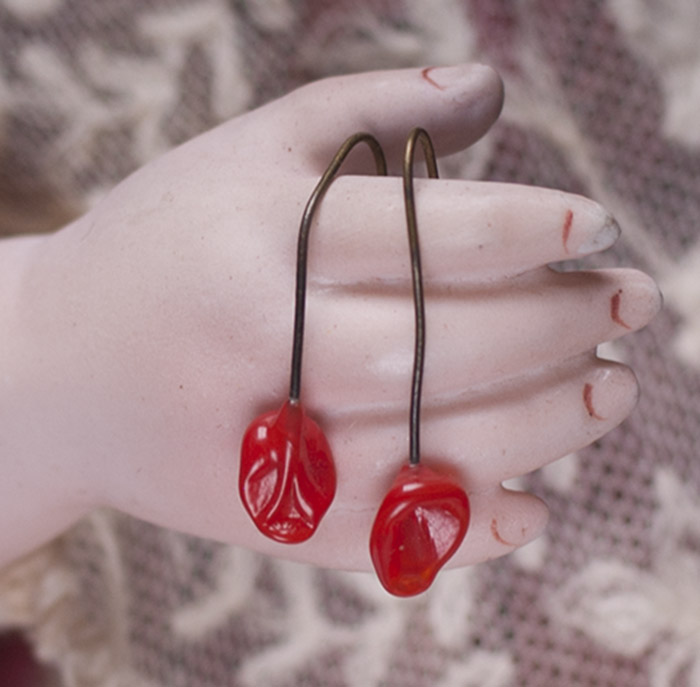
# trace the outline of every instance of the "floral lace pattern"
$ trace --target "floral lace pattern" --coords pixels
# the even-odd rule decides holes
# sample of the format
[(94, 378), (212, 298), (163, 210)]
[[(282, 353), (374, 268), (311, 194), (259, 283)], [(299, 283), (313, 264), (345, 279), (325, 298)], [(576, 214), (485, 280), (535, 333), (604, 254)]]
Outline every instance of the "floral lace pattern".
[(516, 687), (551, 685), (610, 687), (690, 687), (700, 685), (700, 468), (697, 439), (700, 435), (700, 132), (700, 10), (695, 0), (576, 0), (572, 2), (485, 0), (363, 0), (356, 2), (269, 0), (0, 0), (0, 198), (60, 197), (85, 208), (131, 170), (188, 137), (313, 78), (347, 71), (478, 60), (494, 64), (506, 81), (507, 100), (502, 119), (484, 140), (449, 165), (458, 175), (549, 186), (589, 195), (609, 207), (623, 226), (623, 239), (598, 264), (635, 264), (655, 275), (665, 289), (668, 307), (650, 328), (609, 350), (635, 367), (644, 392), (639, 407), (624, 425), (590, 447), (524, 479), (522, 485), (544, 497), (552, 511), (551, 525), (541, 539), (508, 557), (470, 570), (446, 572), (427, 595), (411, 601), (388, 598), (371, 576), (317, 570), (165, 531), (113, 513), (94, 513), (60, 541), (4, 572), (0, 580), (0, 621), (29, 627), (40, 653), (58, 666), (66, 687), (253, 687)]

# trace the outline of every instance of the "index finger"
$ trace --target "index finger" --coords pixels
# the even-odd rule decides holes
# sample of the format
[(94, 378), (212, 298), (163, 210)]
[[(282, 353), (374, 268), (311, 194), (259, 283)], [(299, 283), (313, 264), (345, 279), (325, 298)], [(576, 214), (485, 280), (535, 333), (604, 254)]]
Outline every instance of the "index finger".
[[(548, 263), (577, 258), (606, 249), (617, 240), (620, 230), (614, 218), (601, 205), (584, 197), (556, 190), (504, 183), (451, 180), (415, 179), (417, 216), (425, 280), (435, 282), (467, 282), (490, 281), (522, 273)], [(358, 284), (373, 280), (401, 281), (411, 279), (404, 204), (400, 178), (340, 177), (329, 190), (318, 210), (311, 247), (310, 279), (323, 283)]]

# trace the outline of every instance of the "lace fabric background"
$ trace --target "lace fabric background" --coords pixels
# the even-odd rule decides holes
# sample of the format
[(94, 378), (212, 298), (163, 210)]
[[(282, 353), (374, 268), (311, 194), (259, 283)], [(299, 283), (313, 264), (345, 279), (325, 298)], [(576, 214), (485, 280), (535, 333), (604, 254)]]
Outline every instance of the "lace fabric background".
[(536, 687), (700, 687), (700, 357), (700, 5), (693, 0), (521, 0), (339, 0), (0, 0), (0, 231), (50, 229), (86, 207), (137, 166), (216, 123), (323, 75), (372, 69), (481, 60), (497, 67), (507, 82), (504, 115), (486, 139), (442, 168), (451, 175), (551, 186), (592, 196), (610, 209), (623, 226), (623, 238), (596, 265), (636, 265), (656, 276), (665, 292), (667, 308), (648, 329), (600, 352), (632, 364), (644, 390), (638, 409), (623, 426), (590, 447), (524, 479), (522, 485), (543, 497), (553, 511), (544, 537), (508, 557), (467, 570), (443, 573), (428, 594), (410, 601), (388, 598), (371, 575), (347, 574), (294, 565), (160, 529), (112, 512), (96, 512), (63, 538), (0, 574), (0, 623), (26, 626), (42, 656), (56, 664), (66, 687)]

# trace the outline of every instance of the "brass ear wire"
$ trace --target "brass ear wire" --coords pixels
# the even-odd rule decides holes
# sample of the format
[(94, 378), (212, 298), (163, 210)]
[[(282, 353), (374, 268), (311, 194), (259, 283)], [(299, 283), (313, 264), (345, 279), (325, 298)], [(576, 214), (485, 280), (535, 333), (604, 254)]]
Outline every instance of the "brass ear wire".
[(417, 465), (420, 461), (420, 420), (422, 387), (424, 367), (426, 332), (422, 271), (416, 214), (413, 178), (413, 170), (416, 144), (421, 142), (429, 177), (438, 178), (437, 162), (433, 144), (427, 132), (421, 128), (415, 128), (410, 132), (406, 145), (403, 166), (403, 188), (411, 261), (415, 319), (415, 334), (414, 357), (410, 415), (410, 436), (409, 461), (411, 465)]
[(335, 178), (341, 166), (353, 148), (361, 143), (367, 144), (372, 153), (378, 175), (387, 176), (387, 165), (385, 156), (380, 144), (375, 137), (368, 133), (360, 132), (349, 137), (342, 145), (330, 163), (308, 200), (301, 221), (298, 238), (295, 307), (293, 342), (289, 399), (293, 403), (298, 403), (300, 395), (306, 295), (308, 246), (310, 229), (315, 211), (319, 203)]

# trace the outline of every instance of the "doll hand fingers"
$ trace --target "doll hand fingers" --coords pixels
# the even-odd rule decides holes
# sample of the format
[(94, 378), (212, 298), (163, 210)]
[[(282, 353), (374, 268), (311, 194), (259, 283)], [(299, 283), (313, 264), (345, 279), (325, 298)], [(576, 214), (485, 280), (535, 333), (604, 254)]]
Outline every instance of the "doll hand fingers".
[(549, 517), (549, 511), (544, 501), (531, 494), (498, 487), (485, 491), (469, 494), (472, 517), (469, 530), (461, 546), (447, 565), (451, 568), (466, 566), (497, 558), (531, 542), (538, 537), (546, 527)]
[[(527, 493), (511, 491), (498, 486), (491, 489), (469, 495), (472, 514), (469, 529), (463, 543), (448, 563), (448, 567), (459, 567), (474, 564), (503, 555), (535, 539), (545, 527), (548, 519), (548, 509), (540, 499)], [(246, 525), (242, 526), (245, 546), (278, 557), (325, 567), (355, 571), (373, 571), (369, 554), (368, 537), (377, 507), (367, 508), (332, 508), (311, 540), (290, 547), (265, 539)]]
[[(583, 197), (554, 190), (499, 183), (416, 179), (417, 217), (425, 282), (445, 283), (489, 281), (521, 273), (551, 262), (577, 258), (606, 249), (618, 239), (619, 229), (611, 215), (597, 203)], [(340, 177), (330, 188), (319, 208), (311, 249), (312, 261), (310, 279), (326, 283), (359, 284), (374, 280), (411, 281), (404, 204), (400, 180), (368, 177)]]
[[(422, 453), (426, 460), (438, 460), (449, 464), (461, 477), (461, 482), (468, 491), (478, 491), (492, 487), (508, 479), (526, 474), (591, 443), (621, 423), (634, 408), (638, 397), (638, 386), (634, 375), (629, 368), (587, 354), (501, 383), (466, 390), (451, 402), (423, 405), (421, 432)], [(391, 412), (360, 412), (326, 422), (325, 426), (334, 446), (339, 485), (336, 501), (339, 506), (356, 504), (367, 498), (372, 502), (381, 500), (381, 488), (377, 486), (368, 494), (368, 485), (382, 485), (396, 473), (408, 455), (408, 408), (404, 407)], [(533, 427), (547, 429), (533, 432)]]
[(257, 111), (255, 125), (265, 140), (261, 145), (272, 152), (282, 164), (290, 165), (298, 172), (300, 162), (312, 174), (320, 174), (345, 139), (358, 131), (368, 131), (379, 139), (390, 161), (400, 160), (408, 131), (418, 124), (428, 130), (433, 137), (438, 155), (454, 153), (467, 147), (485, 133), (500, 113), (503, 99), (501, 78), (490, 68), (476, 63), (449, 67), (381, 71), (328, 78), (305, 86)]
[[(451, 406), (447, 412), (436, 410), (434, 421), (431, 412), (424, 413), (422, 444), (425, 455), (443, 455), (461, 463), (465, 481), (469, 488), (476, 490), (531, 472), (590, 444), (623, 422), (635, 407), (639, 396), (638, 384), (634, 373), (626, 366), (598, 359), (588, 354), (535, 373), (466, 395), (466, 400)], [(534, 432), (532, 427), (545, 429)]]
[[(624, 269), (560, 273), (545, 268), (489, 287), (429, 289), (426, 307), (427, 338), (424, 391), (426, 400), (449, 398), (479, 384), (488, 384), (551, 365), (595, 348), (599, 343), (617, 338), (646, 325), (660, 308), (660, 295), (652, 279), (637, 271)], [(331, 289), (313, 294), (308, 301), (306, 362), (307, 372), (306, 400), (310, 407), (332, 408), (338, 413), (365, 408), (358, 399), (371, 399), (371, 407), (379, 409), (405, 402), (413, 359), (413, 311), (410, 296), (403, 288), (380, 294)]]

